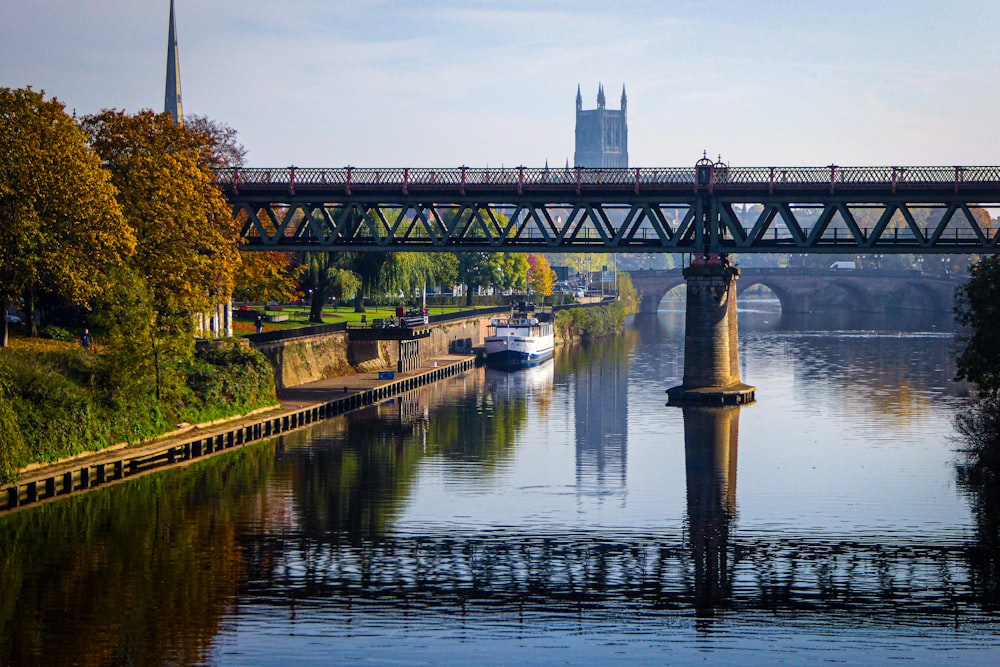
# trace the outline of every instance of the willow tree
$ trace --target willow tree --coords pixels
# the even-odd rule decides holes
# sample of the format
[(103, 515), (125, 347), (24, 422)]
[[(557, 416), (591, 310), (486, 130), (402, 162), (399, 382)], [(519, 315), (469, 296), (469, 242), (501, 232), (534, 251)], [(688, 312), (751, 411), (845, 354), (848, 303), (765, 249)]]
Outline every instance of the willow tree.
[[(57, 99), (46, 99), (44, 93), (26, 89), (0, 88), (0, 313), (6, 314), (10, 302), (24, 294), (31, 326), (34, 294), (36, 287), (53, 292), (81, 306), (100, 293), (105, 285), (103, 274), (135, 249), (134, 232), (125, 222), (116, 199), (116, 191), (98, 156), (88, 147), (86, 135)], [(6, 347), (8, 338), (5, 315), (0, 336), (0, 347)]]
[(310, 295), (310, 309), (309, 322), (323, 323), (322, 314), (323, 308), (329, 298), (333, 296), (339, 299), (348, 298), (356, 294), (361, 287), (361, 280), (355, 273), (341, 264), (344, 253), (324, 252), (307, 253), (304, 269), (301, 275), (302, 286)]
[(230, 298), (240, 260), (237, 248), (238, 232), (223, 194), (215, 183), (210, 167), (213, 162), (212, 146), (203, 134), (175, 124), (169, 114), (155, 114), (149, 110), (132, 115), (116, 110), (106, 110), (99, 114), (84, 118), (83, 125), (119, 193), (118, 199), (126, 220), (139, 240), (130, 266), (145, 285), (128, 290), (134, 294), (146, 294), (147, 298), (136, 298), (132, 304), (142, 312), (120, 313), (109, 318), (112, 325), (117, 321), (129, 321), (134, 330), (124, 333), (144, 342), (145, 353), (131, 361), (139, 367), (146, 364), (155, 374), (157, 396), (164, 387), (165, 372), (193, 351), (193, 314), (208, 310), (214, 303)]

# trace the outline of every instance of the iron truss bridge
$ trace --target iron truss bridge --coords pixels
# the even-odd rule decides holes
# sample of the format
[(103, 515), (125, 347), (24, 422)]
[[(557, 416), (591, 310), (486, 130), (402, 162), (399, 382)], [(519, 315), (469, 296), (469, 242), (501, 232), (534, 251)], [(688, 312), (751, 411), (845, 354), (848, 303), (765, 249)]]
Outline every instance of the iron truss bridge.
[(245, 250), (270, 250), (603, 252), (834, 253), (896, 254), (905, 253), (995, 253), (1000, 235), (993, 218), (1000, 212), (1000, 166), (964, 167), (793, 167), (739, 168), (700, 163), (690, 168), (566, 169), (506, 168), (388, 169), (237, 168), (216, 170), (216, 177), (242, 226), (242, 245)]

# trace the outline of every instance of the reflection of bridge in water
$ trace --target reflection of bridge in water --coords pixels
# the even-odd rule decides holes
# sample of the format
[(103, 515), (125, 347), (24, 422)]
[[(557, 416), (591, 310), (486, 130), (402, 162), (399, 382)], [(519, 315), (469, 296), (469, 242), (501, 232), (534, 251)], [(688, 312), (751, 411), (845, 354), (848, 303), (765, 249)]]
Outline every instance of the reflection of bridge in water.
[[(827, 305), (822, 299), (833, 291), (839, 292), (853, 311), (866, 313), (883, 313), (894, 308), (947, 312), (951, 312), (955, 290), (965, 279), (956, 277), (925, 275), (918, 271), (897, 271), (864, 269), (844, 270), (789, 268), (750, 268), (741, 270), (736, 293), (741, 294), (752, 286), (761, 285), (771, 290), (779, 300), (783, 313), (807, 313)], [(640, 312), (655, 313), (664, 296), (670, 291), (687, 283), (681, 269), (634, 271), (629, 273), (641, 300)]]
[(591, 531), (522, 534), (513, 530), (474, 532), (444, 531), (421, 536), (387, 535), (359, 541), (346, 534), (321, 531), (297, 535), (245, 535), (241, 540), (249, 571), (244, 593), (263, 604), (280, 605), (320, 598), (327, 604), (364, 602), (445, 611), (466, 611), (470, 608), (518, 608), (550, 613), (588, 613), (629, 608), (667, 611), (693, 609), (700, 616), (710, 616), (717, 611), (794, 610), (817, 612), (856, 622), (854, 614), (906, 616), (918, 623), (920, 618), (954, 617), (957, 622), (974, 621), (982, 604), (991, 604), (991, 588), (972, 568), (977, 548), (945, 541), (894, 539), (890, 546), (876, 536), (847, 539), (758, 534), (734, 536), (739, 408), (684, 408), (687, 488), (687, 534)]

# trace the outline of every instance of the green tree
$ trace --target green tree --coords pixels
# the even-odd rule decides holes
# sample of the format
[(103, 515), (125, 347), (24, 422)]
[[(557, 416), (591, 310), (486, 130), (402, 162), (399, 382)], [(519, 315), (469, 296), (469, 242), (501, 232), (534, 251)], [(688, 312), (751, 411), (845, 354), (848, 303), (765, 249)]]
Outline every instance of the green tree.
[(957, 290), (955, 310), (956, 320), (963, 328), (959, 337), (962, 350), (957, 361), (957, 379), (966, 379), (977, 384), (983, 392), (1000, 392), (1000, 336), (996, 335), (1000, 327), (1000, 256), (994, 255), (980, 260), (971, 267), (969, 280)]
[[(139, 241), (130, 265), (145, 284), (146, 300), (138, 300), (136, 308), (144, 308), (152, 323), (148, 332), (128, 331), (123, 335), (143, 336), (145, 354), (155, 370), (157, 398), (162, 398), (163, 388), (179, 388), (179, 365), (189, 360), (193, 349), (193, 314), (207, 310), (213, 304), (230, 297), (240, 259), (237, 249), (238, 230), (225, 199), (213, 180), (211, 148), (204, 135), (175, 124), (169, 114), (155, 114), (148, 110), (131, 115), (115, 110), (106, 110), (82, 121), (91, 143), (112, 176), (121, 209)], [(128, 360), (141, 366), (140, 359)]]
[(327, 300), (332, 296), (341, 299), (355, 295), (361, 287), (361, 281), (357, 275), (350, 270), (338, 265), (338, 256), (345, 253), (325, 252), (315, 252), (307, 255), (302, 276), (302, 286), (310, 295), (310, 310), (309, 321), (322, 324), (322, 310)]
[(501, 279), (502, 267), (502, 254), (497, 252), (467, 252), (458, 254), (458, 281), (466, 286), (466, 306), (473, 306), (473, 296), (478, 289), (499, 283)]
[[(84, 305), (105, 286), (101, 274), (133, 251), (136, 241), (132, 229), (126, 225), (112, 184), (97, 155), (88, 148), (85, 135), (59, 102), (31, 89), (0, 88), (0, 313), (6, 313), (9, 303), (25, 292), (29, 295), (28, 320), (33, 323), (31, 297), (36, 287), (56, 293), (78, 305)], [(0, 347), (5, 347), (9, 341), (5, 316), (0, 333)]]

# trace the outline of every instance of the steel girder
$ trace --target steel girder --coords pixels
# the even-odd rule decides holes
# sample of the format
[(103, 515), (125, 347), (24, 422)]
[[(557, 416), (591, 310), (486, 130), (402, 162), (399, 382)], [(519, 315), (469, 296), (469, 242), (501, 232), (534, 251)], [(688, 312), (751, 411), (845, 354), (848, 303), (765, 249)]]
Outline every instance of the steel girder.
[[(523, 170), (493, 170), (489, 184), (462, 182), (455, 173), (445, 179), (432, 170), (434, 181), (412, 181), (408, 170), (383, 170), (392, 180), (352, 184), (350, 169), (335, 184), (296, 183), (294, 170), (283, 179), (237, 183), (237, 171), (220, 172), (219, 180), (242, 227), (243, 248), (249, 250), (610, 252), (969, 254), (995, 253), (1000, 237), (992, 212), (1000, 209), (1000, 177), (984, 171), (980, 180), (966, 181), (968, 168), (929, 168), (924, 181), (899, 176), (918, 172), (901, 168), (882, 174), (877, 168), (839, 169), (828, 184), (800, 180), (817, 176), (804, 170), (798, 181), (775, 181), (775, 175), (795, 170), (747, 170), (713, 174), (709, 187), (700, 187), (665, 169), (673, 180), (659, 184), (627, 181), (633, 170), (572, 170), (558, 173), (575, 175), (564, 183), (540, 185), (526, 178)], [(849, 178), (892, 178), (885, 182), (840, 181)], [(734, 184), (721, 182), (722, 176), (739, 181)]]

